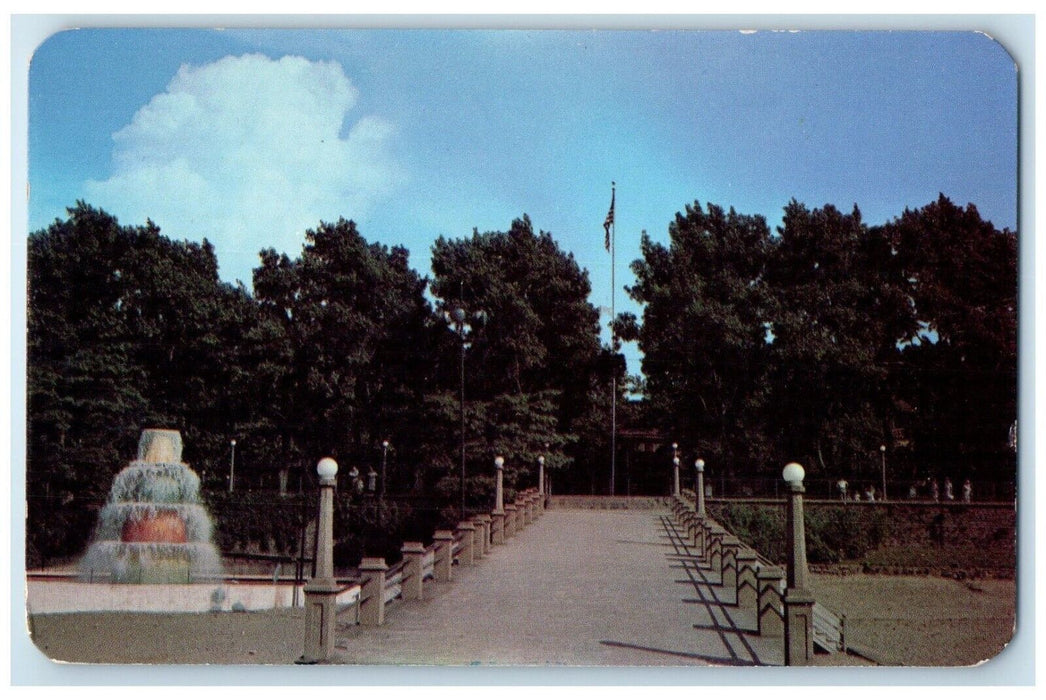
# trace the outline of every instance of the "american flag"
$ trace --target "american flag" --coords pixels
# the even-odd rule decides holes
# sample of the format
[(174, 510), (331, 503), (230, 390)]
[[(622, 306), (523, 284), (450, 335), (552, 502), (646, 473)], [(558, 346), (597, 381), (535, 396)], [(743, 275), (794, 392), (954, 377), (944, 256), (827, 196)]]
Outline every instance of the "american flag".
[(608, 252), (610, 251), (611, 243), (611, 238), (610, 229), (614, 222), (614, 214), (615, 192), (616, 191), (612, 190), (612, 197), (609, 210), (604, 223), (605, 235), (605, 247)]

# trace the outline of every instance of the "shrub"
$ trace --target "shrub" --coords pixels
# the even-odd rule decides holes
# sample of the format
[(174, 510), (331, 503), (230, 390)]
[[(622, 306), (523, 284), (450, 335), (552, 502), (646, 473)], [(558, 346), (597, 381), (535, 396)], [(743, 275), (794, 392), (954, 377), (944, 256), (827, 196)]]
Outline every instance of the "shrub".
[[(876, 509), (839, 506), (804, 511), (808, 563), (833, 563), (860, 558), (883, 544), (889, 534), (889, 522), (885, 514)], [(780, 506), (751, 505), (730, 503), (716, 506), (710, 509), (711, 514), (725, 527), (748, 545), (771, 561), (782, 563), (787, 560), (787, 550), (785, 509)]]

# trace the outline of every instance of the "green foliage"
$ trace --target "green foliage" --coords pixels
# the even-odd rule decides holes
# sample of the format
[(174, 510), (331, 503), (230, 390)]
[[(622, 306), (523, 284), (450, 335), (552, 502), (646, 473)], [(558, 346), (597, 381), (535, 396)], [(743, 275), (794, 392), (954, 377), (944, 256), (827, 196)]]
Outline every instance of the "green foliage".
[(782, 563), (787, 559), (784, 510), (777, 506), (767, 507), (744, 504), (723, 504), (708, 507), (708, 513), (724, 527), (760, 554), (773, 562)]
[[(114, 217), (79, 202), (66, 219), (30, 235), (28, 243), (28, 309), (27, 434), (28, 546), (46, 556), (65, 555), (84, 546), (92, 528), (71, 526), (91, 519), (91, 508), (104, 501), (113, 477), (134, 453), (138, 435), (143, 427), (160, 426), (182, 429), (192, 459), (207, 447), (198, 436), (224, 432), (237, 408), (235, 392), (225, 391), (236, 380), (232, 367), (241, 328), (242, 292), (219, 282), (213, 249), (205, 240), (202, 244), (169, 241), (151, 221), (140, 227), (121, 227)], [(48, 522), (68, 524), (59, 533)]]
[(430, 349), (434, 349), (431, 312), (423, 294), (427, 282), (409, 267), (406, 249), (367, 243), (352, 221), (343, 220), (308, 231), (301, 257), (293, 260), (272, 250), (262, 251), (262, 266), (254, 272), (255, 293), (267, 324), (263, 333), (276, 351), (256, 379), (260, 390), (269, 393), (263, 424), (281, 434), (279, 463), (292, 463), (301, 455), (329, 454), (357, 461), (370, 460), (375, 446), (386, 440), (397, 446), (400, 458), (409, 458), (409, 447), (416, 444), (409, 430), (433, 365)]
[[(587, 273), (579, 268), (572, 255), (562, 251), (549, 232), (535, 232), (528, 216), (513, 221), (508, 232), (474, 232), (471, 237), (454, 240), (439, 238), (433, 246), (433, 292), (439, 297), (438, 310), (447, 315), (447, 339), (465, 343), (465, 392), (467, 404), (467, 450), (468, 508), (489, 503), (492, 496), (493, 457), (499, 453), (506, 458), (506, 489), (535, 487), (537, 456), (544, 455), (549, 473), (561, 472), (590, 458), (581, 447), (578, 430), (585, 429), (603, 408), (593, 398), (593, 385), (609, 386), (614, 367), (609, 350), (599, 348), (598, 312), (588, 300), (590, 286)], [(460, 366), (448, 363), (445, 349), (438, 363), (437, 381), (448, 393), (457, 391)], [(446, 461), (448, 471), (438, 488), (448, 496), (460, 481), (453, 456)], [(438, 421), (456, 438), (459, 429), (449, 429), (450, 398), (443, 403), (444, 419)], [(458, 307), (466, 313), (460, 330), (449, 315)], [(587, 448), (606, 445), (605, 419), (601, 439), (585, 444)]]
[(1015, 461), (1005, 446), (1008, 426), (1016, 417), (1016, 235), (982, 220), (973, 205), (961, 210), (942, 196), (935, 202), (881, 227), (866, 227), (856, 206), (848, 215), (829, 205), (813, 210), (794, 200), (785, 207), (783, 225), (771, 236), (762, 218), (743, 216), (711, 204), (690, 206), (670, 224), (668, 248), (643, 237), (642, 258), (632, 264), (638, 282), (629, 292), (644, 308), (642, 321), (627, 315), (617, 320), (622, 336), (638, 339), (643, 355), (648, 420), (707, 460), (710, 468), (732, 476), (775, 475), (785, 461), (801, 461), (811, 478), (873, 479), (881, 467), (880, 444), (888, 447), (890, 478), (908, 480), (943, 474), (999, 479), (1014, 478)]
[[(834, 506), (805, 511), (806, 546), (808, 562), (814, 564), (833, 563), (861, 558), (880, 547), (890, 535), (889, 522), (885, 514), (873, 508)], [(723, 504), (710, 507), (710, 512), (723, 526), (772, 562), (783, 563), (787, 561), (785, 509), (779, 505)]]
[[(338, 550), (351, 560), (368, 543), (393, 551), (381, 528), (401, 535), (419, 524), (454, 524), (461, 498), (461, 361), (465, 369), (465, 498), (468, 511), (492, 504), (495, 454), (504, 455), (507, 496), (536, 484), (536, 462), (542, 454), (559, 490), (602, 490), (608, 471), (611, 380), (617, 379), (619, 418), (646, 428), (652, 423), (708, 463), (709, 474), (774, 477), (784, 461), (802, 461), (810, 477), (878, 481), (882, 445), (888, 446), (890, 483), (946, 473), (954, 478), (1012, 478), (1016, 463), (1004, 440), (1016, 412), (1016, 235), (983, 221), (972, 204), (961, 209), (942, 197), (883, 226), (867, 227), (856, 207), (847, 215), (830, 205), (812, 210), (793, 200), (785, 208), (783, 225), (772, 235), (764, 218), (695, 203), (671, 221), (667, 247), (644, 235), (631, 296), (644, 306), (642, 321), (627, 314), (613, 321), (622, 339), (637, 339), (644, 354), (644, 406), (624, 405), (625, 369), (618, 347), (602, 347), (587, 271), (524, 215), (507, 230), (435, 241), (432, 258), (435, 310), (424, 295), (429, 281), (410, 268), (407, 250), (368, 242), (350, 220), (319, 224), (295, 258), (264, 249), (254, 277), (254, 293), (220, 282), (212, 246), (165, 238), (152, 222), (130, 227), (82, 202), (28, 240), (27, 549), (33, 562), (82, 552), (113, 477), (133, 456), (141, 428), (162, 427), (182, 430), (188, 461), (214, 501), (221, 547), (288, 548), (299, 518), (294, 499), (269, 503), (270, 494), (223, 499), (235, 439), (237, 489), (275, 488), (279, 480), (312, 490), (315, 461), (327, 454), (365, 474), (385, 462), (387, 491), (427, 503), (424, 517), (391, 507), (358, 521)], [(829, 561), (879, 538), (882, 527), (844, 511), (811, 526), (811, 551)], [(763, 515), (736, 513), (739, 524), (774, 544)], [(444, 315), (461, 306), (467, 314), (457, 326)], [(157, 501), (177, 497), (157, 486)]]
[(620, 326), (626, 337), (637, 337), (644, 355), (643, 364), (650, 413), (666, 433), (703, 456), (707, 460), (732, 472), (739, 465), (763, 462), (768, 457), (762, 415), (766, 401), (767, 327), (771, 300), (763, 278), (772, 243), (766, 222), (761, 216), (745, 216), (709, 203), (707, 213), (697, 202), (675, 217), (669, 228), (670, 247), (663, 247), (644, 235), (642, 245), (643, 258), (631, 264), (638, 283), (628, 291), (632, 298), (645, 305), (642, 327), (632, 317), (622, 317)]
[(806, 513), (808, 560), (814, 563), (836, 563), (841, 561), (858, 559), (881, 546), (890, 534), (889, 519), (877, 508), (827, 507)]

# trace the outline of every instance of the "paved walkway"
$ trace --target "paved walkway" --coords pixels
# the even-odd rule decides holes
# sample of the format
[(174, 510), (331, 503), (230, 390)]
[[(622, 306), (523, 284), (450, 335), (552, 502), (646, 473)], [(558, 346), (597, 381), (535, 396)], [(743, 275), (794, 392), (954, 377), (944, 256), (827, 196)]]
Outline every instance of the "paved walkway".
[(733, 594), (722, 590), (693, 550), (684, 544), (669, 511), (549, 510), (538, 520), (471, 567), (455, 567), (453, 582), (426, 583), (425, 601), (399, 602), (387, 611), (384, 627), (364, 628), (339, 619), (334, 663), (362, 664), (521, 665), (781, 665), (781, 640), (755, 636), (755, 614), (732, 606)]

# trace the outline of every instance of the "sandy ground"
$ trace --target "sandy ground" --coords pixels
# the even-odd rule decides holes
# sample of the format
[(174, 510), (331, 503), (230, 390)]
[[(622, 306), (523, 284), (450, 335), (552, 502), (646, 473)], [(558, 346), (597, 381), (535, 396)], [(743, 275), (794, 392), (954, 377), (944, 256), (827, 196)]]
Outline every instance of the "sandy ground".
[[(869, 651), (887, 665), (922, 666), (958, 666), (975, 664), (998, 653), (1012, 637), (1015, 615), (1015, 588), (1014, 581), (982, 580), (961, 582), (942, 578), (855, 576), (812, 576), (812, 584), (816, 597), (830, 608), (847, 615), (848, 637), (853, 645)], [(88, 613), (37, 615), (30, 620), (33, 642), (51, 659), (86, 663), (265, 664), (290, 664), (301, 654), (304, 619), (301, 609), (248, 613), (157, 614), (139, 613)], [(831, 658), (831, 662), (845, 662), (845, 657)]]
[(846, 615), (848, 644), (869, 652), (882, 664), (894, 666), (970, 666), (992, 658), (1002, 650), (1013, 636), (1016, 612), (1016, 590), (1014, 580), (957, 580), (934, 577), (857, 575), (846, 576), (812, 576), (811, 586), (817, 600), (836, 612)]

